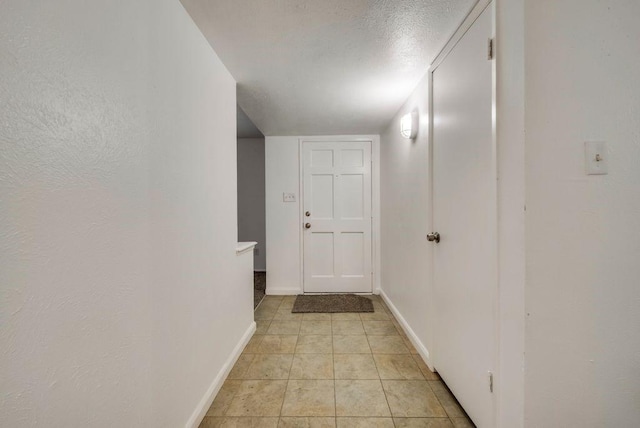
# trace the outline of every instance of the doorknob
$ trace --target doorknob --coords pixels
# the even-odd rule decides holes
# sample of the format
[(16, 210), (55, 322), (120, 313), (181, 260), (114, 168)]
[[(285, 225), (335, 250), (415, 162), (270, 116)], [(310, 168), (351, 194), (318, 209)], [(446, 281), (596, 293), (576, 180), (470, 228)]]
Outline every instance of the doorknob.
[(305, 216), (309, 217), (311, 215), (310, 211), (306, 211), (305, 214)]
[(311, 228), (311, 224), (310, 223), (306, 223), (305, 226), (306, 230), (307, 229)]
[(427, 240), (430, 242), (434, 242), (439, 243), (440, 241), (440, 234), (437, 232), (433, 232), (428, 234), (427, 235)]

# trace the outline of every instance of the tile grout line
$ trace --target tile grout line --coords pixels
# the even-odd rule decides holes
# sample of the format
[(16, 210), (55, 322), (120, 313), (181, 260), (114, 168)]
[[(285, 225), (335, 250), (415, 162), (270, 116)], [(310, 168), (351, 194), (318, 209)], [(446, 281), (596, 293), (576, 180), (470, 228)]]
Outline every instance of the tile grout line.
[(335, 353), (334, 344), (333, 337), (334, 339), (333, 324), (333, 320), (331, 316), (330, 319), (331, 338), (332, 358), (333, 372), (334, 394), (334, 420), (336, 428), (338, 424), (337, 417), (338, 419), (337, 410), (337, 391), (336, 378)]
[[(387, 393), (382, 382), (382, 379), (379, 379), (380, 385), (382, 389), (389, 411), (392, 423), (396, 428), (396, 423), (394, 418), (393, 415), (387, 394)], [(374, 360), (374, 364), (375, 362), (375, 358), (373, 358), (373, 351), (372, 353), (372, 357)], [(367, 336), (367, 342), (369, 339), (367, 334)], [(376, 365), (376, 371), (377, 369), (378, 371), (377, 367), (377, 363)], [(378, 373), (379, 377), (380, 375), (379, 370)]]
[[(287, 391), (290, 383), (291, 373), (292, 368), (295, 357), (295, 346), (294, 348), (294, 354), (292, 354), (292, 357), (290, 367), (287, 376), (287, 381), (282, 401), (280, 411), (278, 417), (278, 424), (279, 426), (283, 416), (282, 414)], [(299, 336), (299, 333), (296, 337), (296, 347)]]
[(444, 411), (452, 425), (453, 427), (453, 422), (452, 418), (449, 414), (446, 408), (438, 396), (435, 392), (431, 387), (431, 381), (427, 381), (427, 385), (434, 395), (436, 399)]

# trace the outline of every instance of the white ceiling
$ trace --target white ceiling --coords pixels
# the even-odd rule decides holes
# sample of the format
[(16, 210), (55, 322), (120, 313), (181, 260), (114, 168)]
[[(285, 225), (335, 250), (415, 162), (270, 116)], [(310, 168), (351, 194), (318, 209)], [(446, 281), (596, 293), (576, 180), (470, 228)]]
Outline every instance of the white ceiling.
[(185, 7), (238, 83), (238, 103), (264, 135), (377, 134), (382, 130), (408, 97), (427, 70), (428, 66), (473, 6), (477, 0), (181, 0)]

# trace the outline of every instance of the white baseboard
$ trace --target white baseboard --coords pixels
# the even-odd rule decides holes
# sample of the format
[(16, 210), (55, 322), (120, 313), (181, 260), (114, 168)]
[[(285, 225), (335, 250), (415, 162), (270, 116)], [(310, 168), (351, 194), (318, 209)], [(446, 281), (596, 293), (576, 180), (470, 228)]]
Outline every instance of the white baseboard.
[(252, 337), (256, 330), (256, 323), (252, 322), (240, 340), (223, 366), (216, 376), (187, 423), (185, 428), (198, 428), (219, 391), (231, 370), (247, 344)]
[(428, 350), (421, 341), (404, 318), (399, 311), (382, 289), (378, 289), (379, 293), (382, 298), (402, 327), (404, 331), (430, 370), (435, 371), (434, 367), (430, 359), (430, 355)]
[(295, 295), (302, 294), (302, 291), (298, 288), (275, 288), (267, 286), (265, 295)]

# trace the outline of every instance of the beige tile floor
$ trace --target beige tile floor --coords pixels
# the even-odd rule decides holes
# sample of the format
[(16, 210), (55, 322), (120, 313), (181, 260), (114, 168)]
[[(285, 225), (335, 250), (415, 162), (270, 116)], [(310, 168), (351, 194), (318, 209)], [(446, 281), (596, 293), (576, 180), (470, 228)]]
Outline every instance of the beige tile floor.
[(342, 427), (470, 427), (474, 426), (437, 374), (432, 373), (423, 362), (391, 313), (378, 296), (373, 296), (375, 312), (358, 314), (291, 314), (295, 296), (266, 296), (255, 312), (257, 331), (236, 363), (200, 426), (205, 427), (306, 427), (311, 428)]

